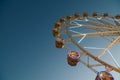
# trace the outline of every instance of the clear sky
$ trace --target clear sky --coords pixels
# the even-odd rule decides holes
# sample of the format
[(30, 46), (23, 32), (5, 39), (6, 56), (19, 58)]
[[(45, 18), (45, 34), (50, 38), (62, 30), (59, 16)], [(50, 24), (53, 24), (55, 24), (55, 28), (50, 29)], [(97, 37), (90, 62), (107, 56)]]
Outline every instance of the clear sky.
[[(75, 67), (71, 67), (67, 64), (66, 59), (67, 51), (64, 49), (59, 49), (55, 48), (54, 42), (55, 38), (53, 37), (52, 36), (52, 30), (54, 26), (54, 23), (57, 21), (62, 17), (64, 17), (68, 15), (72, 15), (77, 12), (81, 14), (85, 12), (91, 13), (95, 12), (102, 13), (108, 12), (112, 15), (120, 14), (120, 0), (67, 0), (16, 0), (0, 0), (0, 80), (94, 80), (94, 79), (96, 75), (91, 71), (82, 65), (81, 64)], [(116, 55), (120, 57), (120, 54), (116, 54)]]

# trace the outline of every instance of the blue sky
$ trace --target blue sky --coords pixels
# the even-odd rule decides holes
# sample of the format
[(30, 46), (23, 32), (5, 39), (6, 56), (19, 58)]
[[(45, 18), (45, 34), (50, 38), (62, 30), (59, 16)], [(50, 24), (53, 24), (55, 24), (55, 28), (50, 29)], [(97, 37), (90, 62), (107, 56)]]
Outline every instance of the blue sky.
[(111, 14), (111, 15), (115, 15), (120, 13), (120, 0), (67, 0), (69, 1), (63, 0), (12, 0), (1, 0), (0, 3), (0, 45), (0, 80), (94, 80), (94, 79), (96, 75), (91, 71), (82, 65), (79, 65), (75, 67), (71, 67), (67, 64), (66, 59), (67, 51), (64, 49), (56, 49), (54, 43), (55, 39), (52, 35), (52, 30), (54, 26), (54, 23), (60, 19), (62, 17), (64, 17), (68, 15), (72, 15), (77, 12), (81, 14), (85, 12), (92, 13), (94, 12), (103, 13), (107, 12)]

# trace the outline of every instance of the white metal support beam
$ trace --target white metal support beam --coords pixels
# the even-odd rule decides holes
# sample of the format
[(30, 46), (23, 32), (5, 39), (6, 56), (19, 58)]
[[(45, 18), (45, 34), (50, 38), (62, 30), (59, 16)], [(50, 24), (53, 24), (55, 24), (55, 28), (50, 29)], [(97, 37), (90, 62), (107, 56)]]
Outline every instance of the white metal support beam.
[(120, 41), (120, 36), (115, 40), (104, 50), (98, 55), (98, 59), (99, 58), (105, 54), (106, 54), (106, 52), (110, 49), (116, 44)]

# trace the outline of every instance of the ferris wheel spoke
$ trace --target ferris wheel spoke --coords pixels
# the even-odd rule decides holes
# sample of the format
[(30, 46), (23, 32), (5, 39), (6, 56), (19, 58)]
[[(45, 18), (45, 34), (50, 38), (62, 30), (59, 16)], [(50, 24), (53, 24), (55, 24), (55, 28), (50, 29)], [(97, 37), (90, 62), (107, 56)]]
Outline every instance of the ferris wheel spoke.
[(85, 47), (83, 48), (90, 49), (98, 49), (96, 50), (100, 49), (104, 49), (106, 48), (102, 48), (92, 47)]
[(116, 60), (113, 56), (111, 52), (108, 50), (108, 52), (112, 58), (117, 67), (120, 68), (120, 66)]
[(83, 37), (78, 41), (78, 45), (86, 36), (86, 34), (83, 34)]
[(70, 27), (70, 29), (79, 28), (82, 26), (73, 26), (75, 27)]
[(102, 64), (92, 64), (88, 66), (93, 67), (104, 66)]
[(120, 22), (119, 22), (116, 20), (114, 20), (114, 24), (115, 22), (116, 26), (120, 26)]
[(69, 31), (74, 33), (77, 34), (81, 34), (81, 33), (74, 30), (69, 30)]
[(98, 71), (97, 71), (92, 67), (88, 64), (82, 60), (80, 58), (80, 62), (87, 67), (93, 71), (93, 72), (98, 73)]
[(120, 41), (120, 36), (115, 40), (104, 50), (98, 55), (98, 58), (102, 57), (105, 53), (106, 55), (106, 52), (110, 49), (116, 44)]
[[(106, 36), (119, 36), (120, 35), (120, 31), (107, 31), (105, 32), (97, 32), (89, 33), (85, 33), (86, 35), (86, 37), (98, 37), (103, 36), (101, 37)], [(85, 35), (77, 34), (73, 34), (72, 37), (83, 37)]]
[(92, 21), (88, 20), (85, 20), (86, 23), (91, 25), (100, 26), (105, 26), (102, 24), (97, 22), (90, 20)]
[(103, 24), (107, 27), (115, 27), (115, 25), (110, 22), (106, 22), (105, 20), (99, 19), (98, 20), (99, 22)]
[(75, 26), (73, 25), (81, 27), (83, 25), (79, 23), (78, 24), (79, 20), (78, 22), (74, 21), (73, 20), (70, 24), (70, 26)]
[(109, 30), (113, 30), (114, 31), (118, 29), (114, 28), (110, 28), (101, 26), (88, 26), (84, 25), (78, 28), (82, 28), (94, 30), (98, 29), (101, 30), (107, 30), (105, 31)]

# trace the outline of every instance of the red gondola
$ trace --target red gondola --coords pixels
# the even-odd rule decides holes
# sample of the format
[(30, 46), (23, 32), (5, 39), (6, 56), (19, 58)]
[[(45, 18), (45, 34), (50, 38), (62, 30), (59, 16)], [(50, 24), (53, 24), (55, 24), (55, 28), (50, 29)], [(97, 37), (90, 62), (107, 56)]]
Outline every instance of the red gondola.
[(106, 71), (100, 71), (102, 72), (98, 72), (98, 73), (95, 80), (114, 80), (113, 76), (108, 72)]
[(74, 51), (70, 51), (67, 57), (68, 64), (72, 66), (76, 66), (79, 61), (80, 55), (78, 52)]

